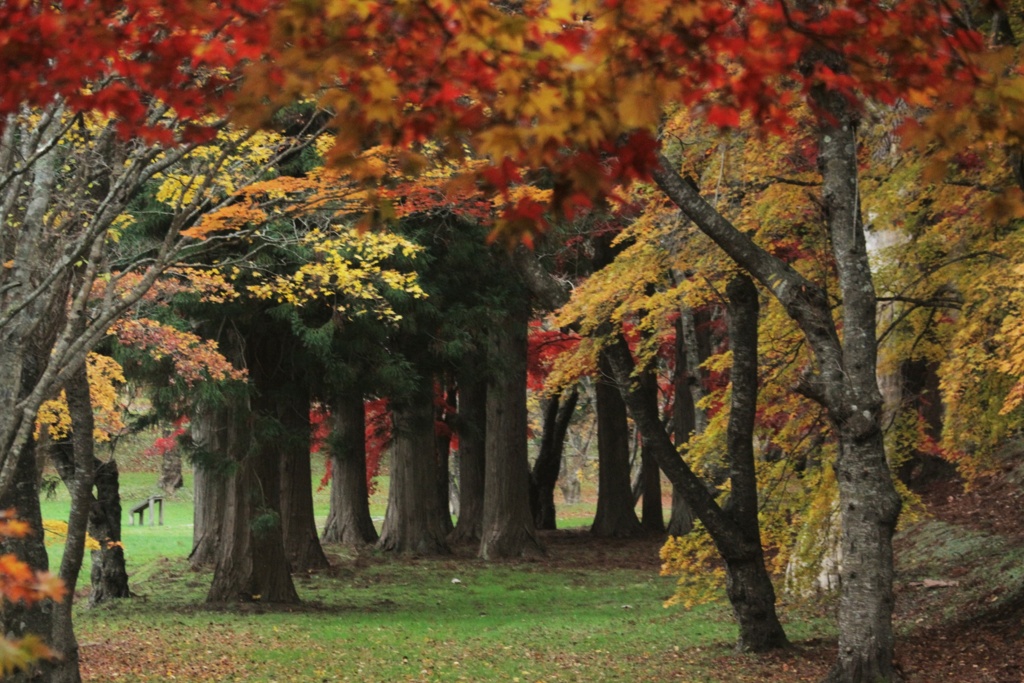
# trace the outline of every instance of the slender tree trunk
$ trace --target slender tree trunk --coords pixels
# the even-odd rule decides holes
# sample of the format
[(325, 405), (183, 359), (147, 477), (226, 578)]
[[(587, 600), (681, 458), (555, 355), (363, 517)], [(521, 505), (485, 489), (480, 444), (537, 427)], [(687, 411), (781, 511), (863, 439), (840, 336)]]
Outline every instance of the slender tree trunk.
[(92, 493), (95, 457), (93, 436), (94, 424), (87, 371), (84, 364), (71, 377), (64, 387), (71, 420), (74, 466), (73, 483), (69, 488), (71, 495), (71, 505), (64, 551), (60, 569), (60, 576), (67, 590), (64, 600), (54, 606), (51, 643), (54, 650), (60, 654), (60, 659), (53, 662), (47, 680), (51, 683), (78, 683), (81, 679), (79, 671), (79, 650), (72, 623), (72, 607), (85, 549), (85, 540), (93, 499)]
[(403, 554), (440, 555), (451, 553), (446, 540), (448, 529), (442, 522), (442, 512), (447, 510), (447, 497), (442, 498), (436, 485), (438, 465), (435, 450), (434, 412), (432, 386), (429, 381), (407, 402), (393, 402), (392, 407), (394, 431), (388, 506), (378, 546), (382, 550)]
[(459, 444), (458, 452), (459, 466), (459, 513), (455, 528), (448, 539), (451, 544), (478, 543), (482, 535), (485, 474), (485, 449), (487, 409), (487, 381), (481, 369), (467, 368), (460, 371), (458, 382), (458, 422)]
[(90, 533), (100, 544), (100, 550), (92, 550), (91, 591), (89, 599), (90, 607), (110, 599), (131, 597), (125, 561), (124, 549), (121, 544), (121, 508), (119, 490), (119, 473), (116, 461), (112, 459), (106, 462), (94, 461), (94, 476), (96, 496), (90, 516)]
[[(608, 360), (638, 427), (663, 471), (676, 488), (686, 496), (688, 505), (703, 523), (727, 566), (727, 593), (734, 607), (734, 614), (740, 623), (740, 638), (736, 646), (742, 649), (758, 651), (781, 647), (786, 643), (774, 611), (774, 592), (763, 564), (763, 552), (759, 543), (751, 539), (748, 527), (737, 522), (733, 513), (720, 507), (705, 485), (681, 459), (661, 421), (657, 404), (632, 378), (634, 362), (625, 341), (621, 339), (607, 348)], [(743, 481), (734, 481), (733, 486), (744, 486)]]
[(502, 366), (493, 373), (488, 388), (484, 516), (480, 555), (484, 560), (543, 554), (543, 550), (537, 537), (529, 501), (529, 468), (527, 452), (526, 367), (527, 345), (527, 317), (525, 313), (511, 313), (491, 328), (488, 357), (501, 360)]
[(366, 445), (365, 433), (366, 429), (365, 409), (363, 396), (356, 391), (336, 398), (332, 406), (333, 429), (330, 444), (332, 471), (330, 511), (322, 538), (324, 542), (360, 545), (378, 542), (379, 538), (370, 514), (367, 478)]
[[(643, 530), (650, 533), (664, 533), (666, 528), (662, 503), (661, 484), (661, 475), (655, 458), (650, 447), (642, 437), (638, 434), (641, 441), (641, 465), (640, 480), (642, 496), (642, 513), (641, 522)], [(657, 375), (649, 369), (643, 372), (640, 379), (643, 390), (649, 394), (655, 403), (658, 399), (658, 392)]]
[[(839, 452), (836, 464), (842, 534), (842, 553), (838, 659), (828, 680), (838, 683), (871, 683), (898, 679), (893, 667), (894, 637), (892, 626), (894, 566), (892, 540), (901, 505), (886, 458), (881, 425), (883, 403), (877, 380), (876, 301), (860, 213), (856, 126), (848, 103), (841, 94), (819, 91), (814, 97), (827, 113), (820, 137), (819, 162), (823, 179), (822, 193), (843, 302), (842, 372), (836, 384), (810, 391), (822, 397), (839, 434)], [(841, 72), (843, 64), (833, 61), (834, 70)], [(824, 61), (840, 59), (832, 55), (822, 55)]]
[[(675, 442), (678, 447), (687, 443), (694, 436), (702, 433), (706, 421), (702, 411), (697, 409), (696, 404), (703, 395), (699, 374), (700, 350), (697, 339), (695, 317), (691, 308), (683, 307), (676, 323), (676, 334), (673, 418)], [(672, 511), (667, 531), (671, 536), (682, 536), (690, 533), (693, 527), (693, 514), (686, 504), (685, 497), (673, 486)]]
[(727, 592), (740, 628), (739, 648), (760, 651), (786, 646), (787, 640), (775, 610), (775, 593), (765, 566), (758, 517), (759, 507), (753, 442), (758, 392), (758, 293), (752, 281), (745, 275), (733, 277), (726, 290), (730, 301), (729, 336), (733, 354), (731, 406), (727, 434), (728, 461), (731, 491), (722, 511), (732, 518), (744, 541), (741, 553), (725, 552)]
[(537, 529), (552, 530), (557, 529), (554, 492), (562, 465), (565, 438), (578, 401), (579, 393), (578, 387), (574, 386), (567, 397), (562, 401), (562, 393), (557, 394), (550, 399), (546, 407), (542, 439), (539, 452), (531, 473), (531, 509)]
[(595, 384), (598, 428), (599, 478), (597, 509), (591, 531), (595, 536), (623, 538), (635, 537), (643, 532), (635, 512), (630, 483), (629, 444), (629, 431), (625, 404), (612, 378), (612, 372), (606, 358), (601, 357), (598, 366), (600, 376)]

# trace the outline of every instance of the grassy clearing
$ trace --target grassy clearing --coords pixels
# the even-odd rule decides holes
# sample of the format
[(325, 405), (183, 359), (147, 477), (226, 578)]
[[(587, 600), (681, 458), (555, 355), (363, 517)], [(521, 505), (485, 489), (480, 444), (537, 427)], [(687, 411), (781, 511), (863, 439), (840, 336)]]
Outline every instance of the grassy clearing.
[[(569, 567), (560, 562), (484, 563), (474, 558), (396, 560), (366, 550), (358, 555), (336, 555), (332, 572), (299, 578), (298, 586), (305, 605), (294, 609), (255, 604), (210, 608), (200, 604), (210, 575), (191, 572), (181, 560), (156, 560), (134, 587), (143, 597), (76, 614), (86, 680), (159, 681), (495, 681), (723, 681), (756, 680), (761, 662), (734, 656), (729, 646), (737, 633), (727, 608), (709, 605), (691, 611), (662, 607), (674, 584), (649, 568), (611, 568), (598, 565)], [(620, 546), (617, 553), (656, 552), (656, 543)], [(808, 636), (807, 625), (790, 624), (797, 638)], [(552, 553), (566, 551), (552, 542)]]
[[(737, 632), (727, 606), (705, 606), (689, 611), (661, 606), (674, 590), (674, 579), (658, 576), (657, 540), (598, 547), (579, 530), (549, 535), (549, 561), (484, 564), (468, 548), (450, 559), (397, 559), (368, 550), (357, 553), (341, 547), (327, 547), (333, 566), (330, 572), (296, 578), (303, 605), (291, 609), (253, 603), (211, 608), (203, 604), (212, 574), (189, 570), (186, 558), (192, 543), (191, 477), (186, 475), (186, 487), (164, 501), (164, 526), (129, 526), (126, 510), (157, 491), (155, 473), (122, 473), (123, 531), (132, 589), (140, 597), (91, 609), (83, 607), (89, 567), (87, 557), (75, 616), (85, 679), (89, 681), (502, 681), (760, 681), (770, 660), (737, 657), (730, 648)], [(568, 529), (590, 524), (594, 502), (586, 495), (585, 502), (567, 508), (559, 526)], [(42, 504), (45, 519), (66, 519), (69, 505), (65, 491)], [(820, 622), (798, 620), (788, 626), (795, 640), (823, 633)], [(383, 478), (370, 508), (374, 517), (383, 517), (389, 483)], [(321, 522), (327, 513), (327, 491), (315, 494), (316, 512)], [(61, 547), (51, 545), (51, 563), (59, 562)]]

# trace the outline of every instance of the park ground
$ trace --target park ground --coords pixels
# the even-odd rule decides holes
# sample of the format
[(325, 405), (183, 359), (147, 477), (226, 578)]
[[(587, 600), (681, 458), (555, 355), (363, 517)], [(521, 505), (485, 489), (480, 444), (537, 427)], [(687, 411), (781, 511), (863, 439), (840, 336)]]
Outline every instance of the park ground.
[[(793, 648), (770, 655), (737, 654), (731, 646), (736, 633), (727, 604), (664, 608), (676, 580), (659, 575), (659, 539), (596, 541), (584, 528), (593, 510), (593, 491), (586, 487), (584, 503), (563, 510), (558, 532), (544, 532), (547, 559), (487, 563), (475, 558), (473, 548), (460, 548), (448, 559), (396, 558), (368, 550), (327, 546), (331, 570), (296, 578), (302, 606), (285, 608), (255, 603), (221, 606), (203, 605), (211, 573), (190, 571), (186, 558), (191, 545), (191, 494), (187, 487), (166, 501), (165, 526), (123, 527), (134, 599), (75, 612), (85, 681), (253, 681), (268, 682), (399, 681), (507, 681), (513, 683), (568, 681), (680, 681), (691, 682), (816, 681), (827, 671), (835, 648), (834, 606), (827, 600), (798, 602), (782, 597), (782, 611)], [(904, 526), (897, 537), (897, 662), (907, 682), (1023, 683), (1024, 679), (1024, 465), (1007, 465), (967, 490), (958, 482), (938, 482), (924, 492), (926, 515)], [(157, 474), (130, 471), (124, 475), (125, 508), (152, 493)], [(67, 506), (60, 496), (44, 503), (44, 515), (58, 519)], [(384, 491), (374, 497), (373, 514), (383, 516)], [(326, 490), (317, 494), (318, 513), (326, 514)], [(85, 604), (87, 587), (76, 598)]]

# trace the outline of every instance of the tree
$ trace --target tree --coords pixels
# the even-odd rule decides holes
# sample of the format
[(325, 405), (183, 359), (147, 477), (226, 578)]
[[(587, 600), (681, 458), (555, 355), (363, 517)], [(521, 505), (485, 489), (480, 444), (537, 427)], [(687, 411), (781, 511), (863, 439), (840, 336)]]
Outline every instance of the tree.
[[(355, 545), (376, 543), (379, 537), (369, 512), (369, 481), (376, 468), (369, 464), (367, 456), (367, 410), (362, 396), (357, 393), (351, 393), (334, 401), (332, 417), (333, 425), (330, 441), (331, 495), (330, 510), (321, 541)], [(379, 464), (380, 444), (376, 444), (375, 462)], [(384, 418), (385, 414), (377, 414), (376, 419)]]
[[(43, 571), (35, 570), (12, 554), (5, 554), (0, 557), (0, 599), (14, 603), (32, 603), (47, 599), (57, 601), (63, 600), (65, 589), (59, 579)], [(52, 657), (54, 653), (44, 645), (38, 634), (29, 634), (17, 639), (11, 639), (9, 634), (0, 639), (0, 674), (7, 676), (28, 668), (41, 659)], [(32, 531), (29, 525), (17, 519), (8, 510), (0, 513), (0, 539), (23, 538)]]
[[(965, 90), (946, 77), (960, 73), (971, 84), (972, 68), (956, 56), (982, 45), (975, 34), (947, 25), (948, 15), (932, 12), (927, 3), (901, 3), (895, 9), (857, 1), (827, 7), (811, 4), (794, 8), (770, 1), (734, 8), (713, 2), (682, 6), (665, 3), (558, 3), (548, 6), (527, 5), (513, 15), (481, 2), (436, 7), (395, 5), (366, 16), (353, 7), (333, 7), (329, 17), (316, 16), (320, 9), (296, 3), (285, 8), (278, 22), (277, 39), (287, 42), (311, 22), (333, 29), (314, 38), (317, 56), (330, 53), (346, 89), (324, 91), (346, 133), (336, 152), (339, 160), (357, 149), (366, 133), (404, 147), (429, 135), (467, 134), (479, 155), (491, 157), (479, 176), (501, 189), (520, 179), (520, 167), (546, 166), (564, 185), (550, 198), (552, 207), (571, 210), (625, 178), (649, 176), (733, 260), (763, 284), (800, 325), (815, 356), (815, 366), (803, 388), (826, 408), (837, 431), (844, 550), (854, 553), (845, 564), (840, 613), (840, 653), (831, 678), (836, 681), (893, 680), (891, 617), (891, 535), (900, 506), (885, 461), (880, 425), (881, 401), (875, 377), (875, 302), (859, 210), (856, 126), (858, 102), (868, 99), (890, 103), (900, 96), (930, 102), (939, 83), (944, 97), (962, 97)], [(793, 121), (791, 103), (805, 101), (813, 107), (823, 202), (843, 299), (842, 342), (824, 291), (753, 242), (677, 174), (672, 163), (658, 156), (653, 134), (664, 106), (704, 99), (708, 121), (726, 128), (740, 124), (740, 112), (749, 112), (763, 130), (780, 132)], [(517, 235), (538, 225), (544, 208), (533, 198), (524, 198), (510, 207), (496, 229), (497, 235)], [(304, 65), (313, 52), (297, 51), (275, 65), (261, 65), (249, 102), (268, 94), (262, 83), (283, 81), (273, 73), (312, 74)], [(325, 83), (316, 77), (290, 79), (282, 97), (311, 94)], [(385, 28), (396, 20), (411, 28), (397, 40)]]

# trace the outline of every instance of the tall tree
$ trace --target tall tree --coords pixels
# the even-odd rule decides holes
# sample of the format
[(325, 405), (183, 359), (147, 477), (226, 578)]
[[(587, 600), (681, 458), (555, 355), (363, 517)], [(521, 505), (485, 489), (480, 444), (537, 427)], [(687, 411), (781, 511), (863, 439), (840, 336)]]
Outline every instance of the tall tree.
[(484, 559), (497, 559), (544, 553), (537, 535), (529, 500), (529, 468), (527, 454), (526, 367), (528, 322), (525, 310), (508, 314), (492, 326), (488, 354), (490, 359), (501, 359), (501, 366), (495, 369), (488, 386), (487, 399), (487, 450), (485, 474), (485, 493), (480, 554)]
[(370, 514), (368, 499), (366, 429), (366, 412), (362, 395), (357, 393), (351, 393), (332, 402), (332, 414), (333, 426), (330, 441), (330, 453), (332, 472), (330, 511), (322, 537), (324, 542), (358, 545), (377, 542), (379, 537)]
[(419, 391), (392, 403), (394, 436), (391, 458), (391, 472), (388, 505), (378, 547), (387, 551), (425, 555), (449, 554), (450, 550), (446, 540), (449, 530), (442, 520), (442, 516), (447, 514), (447, 496), (442, 497), (436, 484), (438, 468), (435, 437), (433, 380), (428, 377), (420, 380)]
[(599, 485), (597, 509), (591, 531), (595, 536), (628, 538), (639, 535), (643, 529), (636, 515), (631, 488), (629, 438), (630, 432), (627, 420), (626, 406), (615, 383), (611, 367), (607, 358), (601, 357), (598, 364), (599, 377), (595, 383), (598, 433)]

